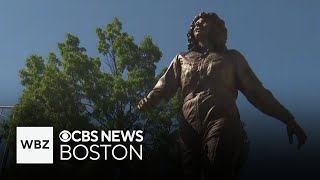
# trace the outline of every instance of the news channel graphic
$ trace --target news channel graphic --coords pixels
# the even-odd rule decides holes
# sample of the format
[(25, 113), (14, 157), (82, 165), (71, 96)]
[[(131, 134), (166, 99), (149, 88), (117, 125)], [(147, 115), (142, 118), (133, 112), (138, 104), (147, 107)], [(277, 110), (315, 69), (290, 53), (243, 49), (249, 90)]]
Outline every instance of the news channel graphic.
[(16, 152), (16, 163), (19, 164), (53, 164), (53, 127), (17, 127), (16, 140)]
[[(62, 130), (59, 134), (59, 142), (53, 142), (53, 127), (17, 127), (17, 137), (16, 141), (17, 151), (17, 157), (16, 164), (53, 164), (54, 154), (53, 150), (54, 145), (59, 147), (59, 160), (66, 161), (74, 159), (79, 161), (86, 160), (90, 160), (94, 161), (99, 160), (107, 160), (111, 158), (117, 160), (132, 160), (134, 159), (143, 160), (143, 130), (137, 130), (127, 131), (119, 130), (110, 130), (106, 131), (102, 130), (75, 130), (71, 131), (67, 130)], [(124, 145), (123, 143), (129, 143), (129, 145)], [(123, 153), (116, 153), (120, 151)]]

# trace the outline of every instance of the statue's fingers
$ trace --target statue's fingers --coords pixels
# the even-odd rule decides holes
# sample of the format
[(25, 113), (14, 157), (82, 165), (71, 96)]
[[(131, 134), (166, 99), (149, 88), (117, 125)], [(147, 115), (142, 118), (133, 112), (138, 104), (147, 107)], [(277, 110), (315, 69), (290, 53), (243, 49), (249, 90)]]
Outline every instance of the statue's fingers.
[(147, 103), (145, 103), (147, 102), (143, 99), (139, 101), (138, 106), (139, 109), (144, 110), (147, 108), (145, 107)]
[(299, 151), (304, 143), (305, 145), (305, 140), (300, 138), (299, 140), (298, 138), (299, 143), (298, 141), (298, 149)]
[(141, 100), (138, 102), (138, 109), (142, 109), (142, 104), (143, 104)]
[(142, 110), (147, 111), (151, 109), (152, 109), (152, 104), (151, 106), (150, 102), (148, 102), (146, 98), (143, 98), (138, 104), (138, 108)]
[(307, 138), (305, 134), (303, 133), (301, 133), (298, 138), (299, 144), (298, 145), (298, 149), (300, 149), (302, 145), (304, 145), (306, 142), (306, 138)]
[(287, 127), (287, 134), (289, 139), (289, 143), (292, 144), (293, 142), (293, 133), (292, 129), (288, 126)]

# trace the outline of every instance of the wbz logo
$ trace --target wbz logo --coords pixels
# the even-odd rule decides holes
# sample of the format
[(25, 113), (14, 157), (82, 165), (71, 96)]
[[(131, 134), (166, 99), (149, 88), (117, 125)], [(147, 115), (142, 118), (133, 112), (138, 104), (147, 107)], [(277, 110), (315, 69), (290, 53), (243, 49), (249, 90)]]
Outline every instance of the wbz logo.
[[(25, 149), (33, 149), (31, 148), (38, 149), (49, 149), (48, 142), (49, 144), (49, 140), (24, 140), (26, 141), (21, 140), (21, 144), (24, 150)], [(33, 146), (35, 147), (32, 147)]]
[(17, 134), (16, 132), (17, 137), (16, 141), (17, 151), (17, 164), (53, 164), (53, 127), (17, 127)]

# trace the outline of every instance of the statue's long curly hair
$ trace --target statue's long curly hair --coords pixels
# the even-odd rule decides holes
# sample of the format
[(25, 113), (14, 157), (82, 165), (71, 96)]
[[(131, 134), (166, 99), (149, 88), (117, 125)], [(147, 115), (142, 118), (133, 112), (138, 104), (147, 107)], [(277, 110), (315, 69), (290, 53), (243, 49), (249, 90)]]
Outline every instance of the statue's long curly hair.
[(212, 22), (214, 28), (212, 28), (209, 37), (213, 45), (214, 50), (218, 52), (222, 52), (226, 50), (227, 50), (226, 44), (227, 38), (227, 29), (223, 20), (215, 13), (210, 13), (202, 12), (194, 18), (191, 25), (187, 35), (188, 39), (188, 50), (191, 51), (195, 51), (199, 50), (199, 46), (198, 43), (195, 38), (193, 32), (194, 27), (195, 29), (195, 24), (198, 19), (203, 18), (208, 20)]

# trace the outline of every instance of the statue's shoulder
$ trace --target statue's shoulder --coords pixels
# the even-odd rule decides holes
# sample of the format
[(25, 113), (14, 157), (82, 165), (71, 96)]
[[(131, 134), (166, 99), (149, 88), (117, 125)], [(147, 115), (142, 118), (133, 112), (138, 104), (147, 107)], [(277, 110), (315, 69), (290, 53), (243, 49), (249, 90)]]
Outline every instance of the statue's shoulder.
[(229, 49), (225, 52), (227, 56), (231, 56), (231, 57), (235, 58), (240, 55), (242, 54), (237, 50), (235, 49)]
[(241, 64), (246, 62), (245, 58), (240, 51), (239, 51), (235, 49), (229, 49), (226, 51), (226, 55), (228, 58), (229, 59), (234, 63), (237, 64)]
[(227, 52), (229, 57), (234, 64), (238, 67), (243, 67), (241, 68), (248, 66), (248, 63), (246, 59), (242, 54), (242, 53), (237, 50), (233, 49), (227, 50), (229, 52)]
[(226, 54), (232, 58), (233, 59), (244, 59), (244, 57), (241, 52), (235, 49), (228, 49), (226, 52)]
[(178, 55), (183, 57), (192, 55), (193, 53), (193, 51), (187, 51), (185, 52), (179, 52)]
[(198, 58), (200, 55), (200, 54), (194, 51), (188, 51), (186, 52), (179, 52), (178, 55), (179, 59), (181, 59), (181, 60), (189, 62), (189, 61), (191, 62)]

